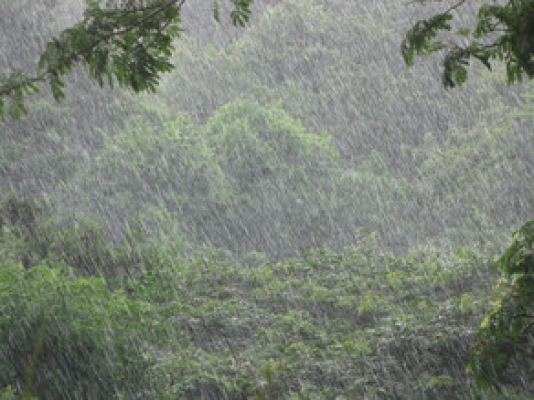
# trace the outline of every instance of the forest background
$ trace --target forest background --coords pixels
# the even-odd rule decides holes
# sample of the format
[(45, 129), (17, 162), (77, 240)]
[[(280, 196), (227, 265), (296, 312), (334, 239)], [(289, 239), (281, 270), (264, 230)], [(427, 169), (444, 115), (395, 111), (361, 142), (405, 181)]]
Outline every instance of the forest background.
[[(479, 388), (465, 371), (475, 331), (489, 308), (492, 285), (499, 275), (490, 266), (509, 244), (509, 235), (533, 215), (534, 201), (529, 185), (534, 170), (531, 82), (508, 87), (503, 71), (488, 72), (482, 65), (462, 87), (448, 92), (441, 86), (439, 60), (428, 59), (407, 70), (398, 46), (413, 22), (440, 11), (439, 4), (423, 7), (391, 1), (355, 2), (283, 0), (255, 3), (249, 28), (240, 29), (212, 20), (213, 4), (183, 6), (181, 35), (172, 54), (173, 71), (163, 76), (155, 94), (133, 95), (128, 91), (102, 88), (79, 66), (66, 78), (65, 99), (58, 104), (47, 90), (27, 102), (28, 115), (19, 120), (6, 119), (0, 127), (0, 192), (3, 196), (1, 245), (3, 310), (0, 325), (4, 340), (0, 352), (8, 362), (0, 368), (0, 384), (8, 393), (48, 398), (91, 397), (102, 393), (157, 398), (427, 398), (436, 396), (493, 395)], [(2, 1), (2, 64), (11, 69), (33, 67), (49, 39), (82, 16), (83, 2), (52, 0), (40, 3)], [(532, 386), (521, 377), (530, 370), (512, 366), (498, 390), (525, 398)]]

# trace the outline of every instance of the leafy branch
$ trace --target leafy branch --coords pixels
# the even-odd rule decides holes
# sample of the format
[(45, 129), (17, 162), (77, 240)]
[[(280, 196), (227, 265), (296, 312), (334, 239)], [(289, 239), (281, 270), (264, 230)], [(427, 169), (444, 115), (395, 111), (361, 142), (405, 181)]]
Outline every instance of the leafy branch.
[[(54, 98), (58, 101), (65, 97), (64, 90), (65, 83), (63, 77), (71, 72), (77, 64), (86, 64), (90, 77), (97, 80), (102, 87), (106, 81), (112, 88), (116, 82), (121, 87), (127, 87), (136, 92), (148, 91), (154, 92), (160, 80), (160, 75), (173, 69), (170, 60), (174, 51), (173, 42), (181, 33), (180, 22), (180, 11), (186, 0), (152, 0), (151, 2), (132, 0), (115, 7), (101, 7), (100, 1), (89, 1), (82, 21), (65, 30), (48, 42), (45, 50), (41, 56), (34, 75), (22, 70), (11, 70), (0, 77), (0, 115), (5, 118), (6, 113), (13, 118), (17, 118), (26, 113), (25, 102), (26, 97), (40, 91), (39, 85), (47, 82), (50, 86)], [(235, 9), (229, 14), (233, 24), (242, 27), (249, 21), (250, 9), (253, 0), (231, 0)], [(218, 22), (220, 18), (217, 1), (215, 0), (214, 17)]]
[(407, 65), (412, 66), (415, 55), (422, 56), (441, 51), (447, 51), (442, 62), (443, 69), (442, 78), (444, 87), (451, 88), (463, 84), (468, 78), (467, 68), (473, 58), (481, 62), (486, 68), (491, 69), (493, 60), (501, 61), (506, 64), (507, 79), (510, 84), (521, 80), (524, 73), (530, 78), (534, 77), (534, 21), (534, 2), (526, 0), (510, 0), (504, 5), (488, 4), (479, 7), (476, 26), (472, 29), (462, 28), (455, 32), (458, 36), (469, 39), (469, 43), (463, 46), (450, 41), (448, 43), (438, 40), (438, 34), (443, 31), (452, 31), (453, 13), (466, 3), (466, 0), (461, 0), (450, 7), (444, 12), (436, 15), (426, 20), (418, 21), (407, 33), (401, 45), (401, 51)]
[(529, 221), (515, 234), (513, 243), (498, 261), (497, 267), (506, 275), (501, 282), (505, 287), (500, 289), (498, 297), (493, 308), (484, 320), (478, 333), (472, 350), (469, 369), (474, 373), (477, 380), (482, 386), (496, 386), (507, 381), (507, 372), (512, 364), (523, 364), (525, 368), (532, 368), (532, 362), (534, 355), (534, 221)]

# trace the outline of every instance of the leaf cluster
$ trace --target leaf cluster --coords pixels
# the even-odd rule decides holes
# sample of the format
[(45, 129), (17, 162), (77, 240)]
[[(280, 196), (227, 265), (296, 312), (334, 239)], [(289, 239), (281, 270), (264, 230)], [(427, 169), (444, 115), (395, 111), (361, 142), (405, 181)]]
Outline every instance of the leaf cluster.
[[(250, 8), (254, 0), (230, 0), (234, 7), (230, 14), (230, 18), (233, 25), (243, 27), (249, 22), (251, 12)], [(218, 0), (214, 0), (214, 19), (218, 22), (220, 22), (220, 8)]]
[(493, 308), (485, 318), (477, 335), (471, 356), (470, 367), (481, 384), (487, 386), (513, 382), (515, 373), (519, 367), (529, 374), (533, 373), (534, 351), (534, 221), (528, 221), (520, 230), (515, 233), (513, 243), (501, 257), (498, 261), (497, 266), (504, 274), (504, 278), (497, 282), (495, 299)]
[[(185, 0), (161, 0), (141, 1), (137, 0), (125, 2), (111, 1), (103, 5), (101, 0), (89, 0), (82, 20), (50, 40), (40, 58), (34, 76), (22, 70), (9, 71), (6, 76), (0, 78), (0, 116), (5, 117), (6, 109), (9, 116), (16, 119), (27, 112), (24, 103), (25, 96), (39, 91), (39, 84), (48, 82), (54, 98), (58, 101), (64, 98), (65, 77), (79, 64), (86, 65), (90, 77), (96, 80), (101, 86), (106, 83), (113, 87), (115, 83), (122, 87), (131, 89), (135, 92), (154, 92), (161, 78), (161, 74), (173, 70), (171, 59), (174, 48), (172, 42), (181, 35), (180, 20), (180, 12)], [(234, 8), (230, 15), (233, 25), (244, 27), (249, 20), (252, 0), (231, 0)], [(214, 18), (219, 21), (219, 6), (215, 1)]]
[(62, 76), (67, 75), (80, 60), (87, 65), (90, 76), (103, 85), (105, 77), (112, 87), (114, 80), (121, 86), (128, 87), (136, 92), (145, 91), (154, 91), (159, 78), (159, 74), (173, 69), (169, 59), (172, 54), (172, 41), (181, 34), (178, 25), (180, 21), (180, 3), (176, 1), (155, 1), (143, 6), (129, 2), (123, 8), (111, 7), (102, 7), (98, 1), (93, 1), (88, 4), (82, 21), (72, 27), (65, 30), (50, 41), (40, 59), (38, 66), (39, 70), (45, 72), (55, 99), (58, 100), (64, 97)]
[(113, 398), (117, 396), (135, 397), (140, 391), (148, 386), (150, 359), (143, 352), (142, 333), (140, 324), (147, 309), (143, 303), (129, 301), (123, 294), (110, 292), (103, 278), (76, 278), (68, 267), (60, 264), (42, 265), (27, 269), (12, 262), (2, 262), (0, 270), (0, 354), (3, 362), (0, 368), (0, 387), (11, 385), (26, 398), (36, 395), (41, 399), (93, 398), (98, 397)]
[(469, 378), (463, 371), (467, 358), (469, 340), (485, 305), (484, 280), (494, 272), (486, 268), (483, 259), (468, 251), (449, 256), (431, 252), (419, 252), (402, 259), (381, 254), (373, 248), (373, 239), (362, 239), (362, 246), (338, 253), (317, 249), (275, 264), (263, 264), (250, 268), (203, 254), (190, 262), (165, 266), (138, 275), (131, 281), (134, 297), (145, 301), (158, 300), (160, 317), (174, 319), (177, 338), (174, 351), (166, 353), (168, 362), (158, 368), (173, 378), (169, 391), (177, 398), (196, 398), (204, 396), (236, 398), (333, 398), (337, 396), (392, 398), (457, 398), (471, 390)]
[[(444, 50), (442, 80), (444, 87), (451, 88), (465, 83), (468, 77), (467, 69), (472, 58), (477, 60), (490, 70), (495, 60), (505, 62), (507, 78), (510, 84), (521, 80), (524, 74), (531, 79), (534, 75), (534, 40), (532, 39), (534, 30), (534, 4), (527, 0), (511, 0), (504, 4), (486, 4), (481, 6), (478, 11), (476, 24), (472, 29), (466, 28), (458, 29), (455, 36), (446, 42), (439, 40), (438, 35), (441, 31), (452, 31), (453, 12), (466, 2), (461, 1), (447, 10), (428, 19), (417, 22), (407, 33), (401, 47), (401, 51), (408, 66), (413, 65), (413, 55), (425, 55)], [(459, 43), (468, 39), (466, 46)]]

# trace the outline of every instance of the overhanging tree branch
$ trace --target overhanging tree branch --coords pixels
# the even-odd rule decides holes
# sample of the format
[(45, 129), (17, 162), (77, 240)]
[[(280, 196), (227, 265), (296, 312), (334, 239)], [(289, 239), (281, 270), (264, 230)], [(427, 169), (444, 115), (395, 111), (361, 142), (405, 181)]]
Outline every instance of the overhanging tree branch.
[(443, 31), (452, 31), (452, 12), (464, 5), (468, 0), (460, 0), (441, 13), (426, 20), (418, 21), (407, 33), (400, 49), (407, 65), (412, 66), (414, 55), (422, 56), (441, 51), (446, 51), (443, 61), (443, 83), (445, 87), (451, 88), (464, 83), (468, 75), (467, 68), (470, 64), (470, 59), (474, 58), (490, 69), (494, 61), (503, 61), (506, 65), (508, 82), (512, 83), (521, 80), (523, 75), (534, 78), (534, 44), (531, 33), (534, 28), (534, 2), (527, 0), (510, 0), (504, 4), (485, 4), (478, 9), (477, 22), (473, 29), (465, 28), (457, 29), (456, 34), (465, 40), (469, 40), (469, 45), (463, 46), (439, 41), (438, 34)]
[[(136, 92), (147, 91), (154, 91), (159, 81), (161, 73), (170, 71), (173, 67), (170, 61), (173, 51), (173, 41), (181, 34), (180, 21), (180, 11), (186, 0), (154, 0), (153, 4), (136, 7), (135, 1), (131, 1), (119, 8), (101, 8), (98, 1), (90, 2), (84, 14), (84, 19), (48, 42), (33, 76), (22, 70), (11, 71), (0, 79), (0, 116), (5, 117), (6, 111), (12, 117), (17, 118), (26, 112), (25, 99), (28, 95), (38, 92), (40, 83), (48, 82), (55, 100), (64, 99), (64, 78), (82, 59), (88, 67), (89, 75), (103, 85), (105, 77), (111, 87), (116, 82), (122, 87), (130, 88)], [(252, 0), (230, 0), (235, 7), (230, 16), (234, 24), (243, 26), (248, 21)], [(218, 20), (218, 5), (214, 3), (214, 16)]]
[[(185, 0), (171, 0), (161, 5), (148, 6), (140, 8), (131, 9), (111, 10), (117, 13), (128, 13), (130, 14), (151, 11), (146, 17), (121, 30), (114, 30), (95, 41), (85, 48), (73, 51), (66, 58), (66, 62), (74, 61), (81, 55), (89, 53), (102, 43), (107, 41), (114, 37), (122, 35), (129, 32), (155, 17), (161, 12), (174, 4), (178, 4), (178, 9), (184, 4)], [(15, 83), (4, 85), (0, 90), (0, 96), (8, 96), (20, 86), (24, 86), (40, 82), (49, 74), (59, 73), (57, 65), (56, 68), (50, 68), (33, 77), (28, 77), (20, 81), (18, 85)], [(89, 18), (85, 18), (80, 24), (86, 27), (89, 22)], [(169, 25), (172, 19), (169, 19), (167, 24), (165, 24), (159, 33)], [(57, 39), (52, 40), (57, 41)]]

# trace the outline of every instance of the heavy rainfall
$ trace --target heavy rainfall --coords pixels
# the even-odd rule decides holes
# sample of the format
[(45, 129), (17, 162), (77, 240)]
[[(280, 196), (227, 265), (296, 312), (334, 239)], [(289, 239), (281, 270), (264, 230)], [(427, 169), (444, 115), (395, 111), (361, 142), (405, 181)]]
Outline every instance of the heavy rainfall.
[[(164, 1), (0, 0), (0, 88), (5, 116), (0, 122), (0, 399), (214, 399), (332, 399), (534, 399), (534, 280), (534, 197), (533, 83), (528, 78), (509, 86), (505, 62), (495, 62), (490, 70), (474, 59), (467, 82), (449, 90), (442, 85), (442, 53), (419, 58), (408, 68), (401, 52), (401, 43), (416, 22), (453, 8), (455, 1), (341, 0), (255, 0), (242, 27), (232, 10), (249, 1), (189, 2)], [(39, 93), (11, 94), (16, 71), (32, 72), (61, 32), (87, 18), (86, 7), (96, 10), (88, 23), (111, 24), (96, 14), (98, 3), (103, 11), (123, 6), (123, 15), (148, 12), (165, 3), (179, 8), (182, 32), (173, 40), (172, 70), (164, 73), (154, 89), (139, 93), (95, 77), (94, 65), (69, 56), (63, 63), (78, 62), (64, 76), (64, 87), (38, 81)], [(489, 1), (470, 1), (457, 10), (446, 40), (468, 43), (455, 29), (476, 24), (478, 8)], [(143, 30), (112, 28), (110, 36), (124, 34), (127, 40)]]

